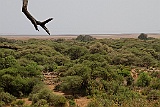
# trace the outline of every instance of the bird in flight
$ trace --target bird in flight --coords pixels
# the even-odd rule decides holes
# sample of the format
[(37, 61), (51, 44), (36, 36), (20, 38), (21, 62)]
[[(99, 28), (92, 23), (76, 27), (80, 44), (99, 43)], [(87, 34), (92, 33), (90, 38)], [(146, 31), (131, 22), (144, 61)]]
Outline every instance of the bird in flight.
[(45, 25), (52, 20), (54, 19), (52, 18), (50, 18), (42, 22), (41, 21), (37, 21), (29, 12), (27, 8), (28, 4), (28, 0), (23, 0), (23, 2), (22, 11), (31, 22), (34, 26), (36, 30), (38, 30), (39, 32), (38, 25), (41, 26), (50, 36), (50, 33), (48, 29)]

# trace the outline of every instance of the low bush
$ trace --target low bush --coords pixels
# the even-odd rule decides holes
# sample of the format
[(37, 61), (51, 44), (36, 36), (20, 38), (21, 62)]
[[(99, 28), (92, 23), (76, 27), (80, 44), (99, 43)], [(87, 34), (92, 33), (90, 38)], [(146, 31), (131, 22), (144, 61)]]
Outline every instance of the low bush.
[(137, 82), (137, 86), (144, 87), (149, 86), (150, 85), (151, 77), (147, 74), (149, 73), (143, 72), (139, 75)]
[(53, 94), (53, 92), (51, 90), (44, 88), (38, 91), (36, 92), (38, 93), (34, 93), (30, 95), (30, 100), (32, 100), (32, 105), (36, 105), (34, 106), (38, 107), (38, 105), (44, 105), (42, 106), (46, 105), (44, 106), (46, 107), (48, 103), (49, 106), (62, 107), (64, 107), (66, 105), (66, 101), (67, 101), (65, 97), (63, 96)]
[(18, 101), (13, 101), (11, 104), (12, 107), (22, 107), (25, 103), (25, 101), (23, 100), (16, 100)]
[(74, 100), (69, 100), (69, 106), (72, 107), (76, 107), (76, 104)]
[(40, 100), (36, 102), (33, 106), (36, 107), (49, 107), (49, 106), (46, 100), (42, 99), (40, 99)]
[(147, 96), (147, 99), (150, 100), (159, 100), (160, 98), (160, 91), (158, 90), (151, 90)]
[(10, 104), (11, 102), (16, 100), (16, 98), (12, 95), (6, 92), (5, 94), (5, 92), (1, 92), (0, 95), (0, 101), (2, 105), (4, 101), (5, 104)]
[(4, 107), (5, 106), (5, 102), (1, 101), (0, 102), (0, 107)]

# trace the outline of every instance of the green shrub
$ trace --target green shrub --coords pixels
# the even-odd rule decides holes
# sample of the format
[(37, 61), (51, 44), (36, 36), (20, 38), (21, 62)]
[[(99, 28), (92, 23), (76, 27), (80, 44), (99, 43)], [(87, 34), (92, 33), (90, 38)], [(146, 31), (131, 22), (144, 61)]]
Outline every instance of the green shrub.
[[(38, 91), (39, 92), (32, 94), (34, 95), (30, 95), (31, 98), (30, 98), (32, 101), (32, 105), (38, 105), (42, 103), (43, 104), (46, 102), (43, 100), (46, 100), (48, 105), (51, 106), (60, 107), (64, 107), (66, 105), (66, 101), (67, 101), (65, 97), (63, 96), (53, 94), (52, 91), (51, 91), (47, 89), (44, 88)], [(41, 101), (41, 102), (38, 101), (42, 100)]]
[(145, 96), (149, 94), (149, 93), (152, 89), (150, 87), (146, 87), (141, 90), (141, 94)]
[(46, 100), (42, 99), (40, 99), (40, 100), (36, 102), (33, 106), (36, 107), (49, 107), (49, 106)]
[(38, 84), (36, 84), (33, 88), (31, 94), (34, 94), (40, 91), (40, 90), (45, 88), (45, 85), (42, 83)]
[(0, 102), (0, 107), (4, 107), (5, 106), (5, 102), (1, 101)]
[(147, 74), (149, 73), (143, 72), (139, 75), (139, 76), (136, 84), (141, 87), (145, 87), (150, 85), (151, 77)]
[(25, 101), (23, 100), (16, 100), (18, 101), (13, 101), (11, 104), (12, 107), (18, 107), (16, 106), (21, 107), (25, 104)]
[(159, 100), (160, 98), (160, 91), (158, 90), (151, 90), (147, 96), (147, 99), (150, 100)]
[(80, 90), (81, 92), (82, 82), (83, 82), (82, 77), (78, 76), (65, 76), (67, 77), (63, 77), (62, 80), (63, 81), (60, 85), (59, 87), (60, 89), (61, 90), (65, 92), (71, 92), (74, 96), (75, 93), (79, 93)]
[(1, 92), (0, 95), (0, 101), (6, 103), (4, 104), (9, 104), (13, 101), (17, 99), (16, 98), (10, 94), (9, 93)]
[(76, 104), (74, 100), (69, 100), (69, 107), (76, 107)]
[(97, 99), (95, 99), (88, 103), (87, 107), (113, 107), (113, 103), (114, 104), (111, 100), (107, 99), (99, 98)]
[(92, 100), (87, 106), (88, 107), (104, 107), (102, 106), (101, 106), (100, 102), (96, 100)]
[(122, 76), (126, 77), (131, 75), (129, 70), (128, 69), (124, 69), (119, 71), (118, 70), (118, 74), (122, 75)]
[(30, 96), (29, 100), (31, 100), (33, 105), (34, 104), (37, 102), (39, 102), (37, 101), (41, 99), (39, 98), (38, 94), (32, 94), (34, 95)]
[(151, 79), (150, 87), (153, 89), (158, 90), (160, 90), (160, 79), (159, 78), (155, 78), (155, 77)]
[(48, 102), (50, 106), (61, 107), (65, 107), (67, 99), (66, 101), (66, 98), (64, 96), (58, 95), (50, 94), (48, 101)]

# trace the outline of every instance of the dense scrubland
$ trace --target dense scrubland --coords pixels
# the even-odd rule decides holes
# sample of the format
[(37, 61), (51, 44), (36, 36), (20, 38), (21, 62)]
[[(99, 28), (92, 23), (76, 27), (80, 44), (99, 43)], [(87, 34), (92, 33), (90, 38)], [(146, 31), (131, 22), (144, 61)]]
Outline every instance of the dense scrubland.
[[(148, 39), (135, 39), (131, 38), (111, 39), (95, 39), (88, 35), (81, 35), (74, 39), (67, 40), (63, 39), (49, 40), (35, 39), (23, 40), (14, 40), (4, 38), (0, 38), (0, 106), (25, 107), (63, 107), (67, 106), (74, 107), (76, 106), (74, 99), (80, 97), (87, 97), (90, 101), (87, 106), (88, 107), (159, 107), (160, 105), (160, 39), (156, 39), (152, 38)], [(66, 93), (66, 96), (62, 95), (56, 95), (44, 85), (44, 77), (42, 73), (51, 71), (57, 78), (52, 81), (56, 86), (54, 90)], [(32, 105), (26, 105), (23, 98), (28, 98), (32, 101)]]

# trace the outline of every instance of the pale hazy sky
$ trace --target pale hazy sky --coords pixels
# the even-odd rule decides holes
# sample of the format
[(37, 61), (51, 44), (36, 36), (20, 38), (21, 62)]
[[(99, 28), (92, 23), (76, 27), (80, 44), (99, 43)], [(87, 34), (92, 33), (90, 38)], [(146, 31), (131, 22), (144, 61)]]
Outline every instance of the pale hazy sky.
[[(59, 34), (97, 34), (120, 33), (160, 33), (160, 0), (29, 0), (29, 5), (28, 9), (33, 16), (39, 20), (44, 20), (53, 16), (54, 20), (50, 22), (47, 26), (50, 31), (52, 35)], [(40, 32), (36, 31), (31, 23), (24, 15), (21, 11), (22, 5), (22, 0), (0, 0), (0, 34), (24, 34), (29, 35), (27, 34), (34, 35), (48, 35), (39, 26)]]

